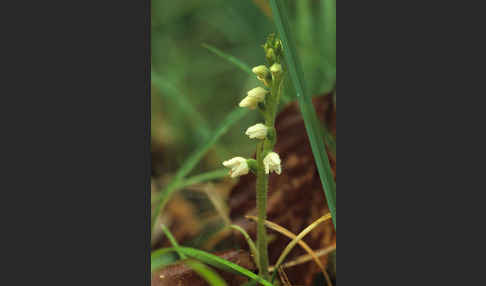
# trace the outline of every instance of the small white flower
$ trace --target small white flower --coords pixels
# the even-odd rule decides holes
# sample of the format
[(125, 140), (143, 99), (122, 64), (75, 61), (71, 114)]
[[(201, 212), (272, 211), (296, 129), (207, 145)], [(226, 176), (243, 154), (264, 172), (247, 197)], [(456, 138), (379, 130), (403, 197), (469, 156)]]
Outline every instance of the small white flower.
[(257, 107), (258, 103), (263, 101), (265, 97), (266, 93), (268, 93), (268, 91), (261, 87), (257, 87), (253, 89), (249, 91), (248, 91), (247, 95), (239, 104), (240, 107), (247, 107), (250, 109), (254, 109)]
[(249, 167), (246, 159), (242, 157), (235, 157), (231, 159), (223, 162), (222, 164), (226, 167), (232, 169), (229, 171), (229, 175), (233, 178), (244, 175), (248, 174), (249, 170)]
[(252, 70), (252, 72), (256, 74), (258, 79), (268, 86), (267, 78), (270, 71), (269, 70), (265, 65), (261, 65), (254, 67)]
[(264, 77), (269, 73), (269, 69), (264, 65), (260, 65), (252, 68), (252, 72), (256, 74), (257, 76), (265, 78)]
[(282, 66), (280, 64), (276, 63), (275, 63), (271, 66), (270, 71), (275, 74), (276, 73), (280, 73), (282, 70)]
[(268, 174), (272, 171), (273, 171), (280, 175), (281, 173), (281, 162), (280, 158), (278, 154), (274, 152), (270, 152), (270, 153), (266, 155), (263, 161), (265, 169), (265, 173)]
[(245, 133), (251, 139), (255, 139), (253, 138), (260, 139), (265, 139), (267, 135), (268, 129), (268, 127), (261, 123), (258, 123), (248, 128)]

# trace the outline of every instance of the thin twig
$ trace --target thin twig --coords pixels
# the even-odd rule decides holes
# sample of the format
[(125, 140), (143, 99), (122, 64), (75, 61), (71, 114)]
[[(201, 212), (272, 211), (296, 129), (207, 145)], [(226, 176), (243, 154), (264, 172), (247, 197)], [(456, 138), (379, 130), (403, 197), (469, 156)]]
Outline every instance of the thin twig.
[[(326, 281), (327, 281), (328, 285), (332, 285), (331, 279), (330, 278), (326, 270), (326, 269), (316, 254), (312, 249), (305, 241), (301, 240), (300, 239), (297, 243), (309, 254), (318, 266), (325, 277)], [(290, 231), (283, 227), (277, 224), (267, 220), (266, 219), (265, 224), (266, 226), (288, 237), (291, 239), (295, 239), (298, 237)], [(256, 221), (259, 218), (252, 216), (247, 216), (245, 217)], [(268, 271), (272, 272), (272, 270)]]

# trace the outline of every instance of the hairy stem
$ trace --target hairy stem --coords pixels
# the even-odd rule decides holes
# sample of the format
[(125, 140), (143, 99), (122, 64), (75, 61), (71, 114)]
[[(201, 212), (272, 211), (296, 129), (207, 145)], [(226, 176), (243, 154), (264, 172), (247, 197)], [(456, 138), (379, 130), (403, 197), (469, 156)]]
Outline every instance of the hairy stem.
[(264, 279), (269, 279), (268, 267), (269, 263), (268, 258), (268, 246), (265, 222), (267, 216), (266, 212), (268, 191), (268, 176), (265, 172), (263, 160), (268, 153), (272, 151), (276, 141), (276, 134), (274, 126), (277, 107), (280, 94), (280, 80), (275, 80), (272, 85), (270, 96), (266, 98), (264, 115), (265, 119), (265, 125), (271, 129), (271, 138), (267, 138), (261, 143), (257, 144), (257, 165), (258, 163), (256, 190), (256, 201), (258, 213), (257, 232), (257, 245), (259, 256), (259, 260), (260, 272)]
[(266, 215), (267, 198), (268, 186), (268, 177), (265, 173), (263, 162), (264, 154), (264, 142), (257, 145), (257, 160), (258, 168), (257, 172), (256, 193), (256, 203), (258, 212), (257, 233), (257, 245), (259, 257), (260, 274), (262, 275), (264, 279), (269, 279), (268, 267), (269, 263), (268, 261), (267, 238), (265, 225)]

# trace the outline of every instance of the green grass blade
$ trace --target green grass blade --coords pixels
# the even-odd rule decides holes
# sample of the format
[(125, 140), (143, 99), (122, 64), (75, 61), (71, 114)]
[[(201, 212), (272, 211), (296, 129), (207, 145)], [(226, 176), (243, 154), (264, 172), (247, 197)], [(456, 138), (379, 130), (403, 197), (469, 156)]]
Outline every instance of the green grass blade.
[(325, 57), (325, 61), (321, 62), (324, 64), (324, 72), (321, 87), (320, 86), (321, 92), (329, 90), (331, 88), (335, 87), (336, 77), (336, 4), (335, 0), (321, 0), (319, 4), (320, 8), (319, 13), (319, 32), (316, 36), (317, 40), (316, 43), (319, 44), (319, 52)]
[(212, 286), (226, 286), (227, 284), (219, 275), (207, 266), (197, 261), (192, 260), (188, 260), (184, 262), (184, 263), (197, 273)]
[(323, 140), (320, 131), (321, 126), (312, 103), (311, 98), (306, 92), (303, 82), (303, 73), (297, 55), (294, 43), (290, 33), (288, 15), (284, 1), (280, 0), (270, 0), (273, 15), (275, 24), (284, 48), (284, 55), (292, 82), (294, 87), (309, 138), (312, 150), (330, 211), (331, 212), (334, 226), (336, 229), (336, 188), (331, 168)]
[(193, 118), (192, 122), (197, 123), (194, 129), (199, 133), (206, 139), (210, 134), (210, 128), (208, 123), (198, 110), (197, 111), (191, 103), (187, 99), (183, 94), (183, 93), (157, 73), (153, 71), (151, 73), (151, 82), (164, 94), (157, 93), (162, 99), (169, 98), (171, 102), (178, 106), (178, 108), (182, 110), (184, 114), (188, 114), (187, 118)]
[(178, 257), (174, 250), (170, 248), (162, 248), (164, 249), (159, 249), (151, 253), (151, 272), (152, 272), (158, 269), (166, 266), (178, 260)]
[[(210, 45), (206, 44), (201, 44), (210, 51), (222, 58), (235, 65), (235, 66), (239, 68), (243, 71), (254, 77), (255, 75), (252, 71), (249, 65), (234, 57)], [(285, 89), (280, 103), (284, 104), (284, 105), (288, 103), (292, 100), (290, 95), (288, 93), (288, 89)]]
[(321, 10), (321, 25), (320, 25), (323, 29), (323, 34), (320, 41), (325, 55), (328, 61), (331, 66), (330, 68), (336, 68), (336, 5), (335, 0), (324, 0), (320, 2)]
[(312, 32), (313, 28), (312, 19), (311, 5), (311, 1), (307, 0), (300, 0), (296, 2), (297, 24), (299, 35), (298, 33), (300, 43), (306, 45), (312, 38)]
[(237, 108), (227, 116), (223, 122), (219, 127), (206, 141), (203, 145), (193, 152), (178, 170), (171, 182), (164, 189), (161, 193), (161, 195), (157, 202), (152, 215), (152, 224), (151, 229), (155, 225), (157, 216), (163, 209), (170, 197), (181, 183), (183, 179), (187, 176), (200, 161), (206, 153), (220, 138), (223, 135), (227, 132), (230, 127), (248, 113), (248, 109)]
[[(226, 169), (220, 169), (212, 171), (211, 171), (196, 175), (183, 180), (175, 187), (176, 190), (180, 189), (200, 183), (211, 181), (216, 179), (220, 179), (228, 176), (228, 170)], [(156, 197), (152, 197), (151, 201), (154, 202), (159, 200), (160, 199), (160, 195)]]
[(262, 285), (267, 286), (273, 286), (271, 283), (263, 279), (251, 271), (240, 266), (236, 264), (226, 260), (215, 255), (204, 251), (192, 248), (186, 247), (173, 247), (171, 248), (164, 248), (154, 251), (151, 255), (152, 267), (152, 271), (153, 271), (161, 266), (154, 267), (154, 262), (160, 257), (169, 253), (182, 252), (187, 256), (205, 263), (219, 269), (244, 276), (252, 280), (256, 281)]
[(193, 258), (219, 269), (245, 276), (253, 280), (257, 280), (261, 285), (268, 286), (272, 286), (272, 284), (255, 274), (251, 271), (240, 266), (236, 264), (221, 258), (213, 254), (200, 250), (192, 248), (186, 247), (178, 247), (178, 250), (183, 252), (186, 255)]
[[(208, 267), (200, 262), (191, 260), (184, 261), (184, 263), (192, 269), (207, 281), (210, 285), (215, 286), (227, 286), (226, 282), (216, 273)], [(161, 225), (163, 231), (168, 238), (171, 244), (179, 255), (181, 259), (186, 259), (187, 257), (179, 248), (179, 244), (170, 231), (165, 225)]]
[[(247, 242), (248, 245), (253, 256), (255, 264), (257, 265), (258, 269), (260, 269), (259, 265), (258, 252), (258, 251), (254, 242), (246, 231), (238, 225), (233, 224), (229, 226), (229, 227), (238, 231), (242, 234)], [(261, 269), (260, 272), (261, 274)]]
[[(178, 107), (181, 111), (179, 113), (181, 118), (188, 121), (192, 124), (192, 130), (200, 135), (203, 140), (208, 138), (211, 134), (211, 129), (209, 124), (202, 114), (194, 108), (194, 106), (189, 102), (184, 94), (173, 85), (166, 80), (166, 79), (156, 72), (152, 71), (151, 74), (151, 81), (156, 87), (160, 89), (163, 93), (157, 93), (162, 100), (167, 99), (171, 100), (171, 103)], [(224, 154), (227, 153), (226, 149), (216, 143), (215, 147), (219, 152)]]
[(182, 188), (200, 183), (223, 178), (228, 176), (228, 169), (220, 169), (212, 171), (211, 171), (194, 176), (191, 177), (183, 181), (179, 186), (179, 188)]
[(324, 135), (324, 140), (326, 144), (327, 147), (329, 147), (329, 150), (334, 157), (336, 157), (336, 141), (335, 139), (327, 127), (325, 123), (323, 126), (322, 124), (322, 132)]
[(249, 74), (249, 75), (254, 76), (250, 66), (235, 57), (228, 54), (208, 44), (203, 43), (202, 46), (204, 47), (216, 55), (226, 60), (234, 65), (243, 71), (244, 71)]
[[(179, 246), (178, 242), (177, 241), (170, 231), (166, 226), (162, 224), (161, 227), (165, 235), (166, 235), (170, 242), (173, 247), (177, 249)], [(183, 252), (177, 251), (178, 254), (181, 259), (185, 259), (187, 258)]]

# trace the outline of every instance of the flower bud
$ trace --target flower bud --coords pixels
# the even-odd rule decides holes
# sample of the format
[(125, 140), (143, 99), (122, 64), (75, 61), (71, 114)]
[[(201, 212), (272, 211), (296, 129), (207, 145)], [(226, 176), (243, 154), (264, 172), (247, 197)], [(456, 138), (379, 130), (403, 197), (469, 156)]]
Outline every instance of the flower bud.
[(266, 57), (267, 61), (271, 62), (269, 63), (274, 63), (276, 61), (276, 57), (274, 49), (270, 48), (269, 47), (266, 51)]
[(249, 170), (249, 167), (246, 159), (242, 157), (235, 157), (231, 159), (223, 162), (222, 164), (226, 167), (232, 169), (229, 171), (229, 175), (233, 178), (248, 174)]
[(258, 76), (256, 77), (260, 77), (265, 78), (269, 72), (269, 69), (264, 65), (260, 65), (252, 68), (252, 72)]
[(264, 65), (260, 65), (253, 68), (252, 71), (254, 73), (257, 75), (257, 79), (261, 81), (267, 86), (269, 86), (269, 83), (271, 79), (270, 72), (268, 68)]
[(280, 158), (278, 154), (274, 152), (270, 152), (270, 153), (266, 155), (263, 161), (265, 169), (265, 173), (268, 174), (273, 171), (280, 175), (281, 173), (281, 162)]
[(276, 63), (271, 66), (270, 70), (272, 73), (273, 74), (277, 74), (281, 72), (282, 72), (282, 66), (280, 64)]
[(248, 128), (245, 133), (251, 139), (265, 139), (267, 135), (268, 129), (268, 127), (261, 123), (258, 123)]
[(263, 102), (266, 94), (268, 91), (261, 87), (258, 87), (248, 91), (247, 95), (239, 104), (240, 107), (247, 107), (250, 109), (255, 109), (258, 105), (259, 102)]
[(270, 71), (266, 66), (262, 65), (258, 66), (257, 66), (252, 69), (253, 73), (257, 75), (257, 78), (267, 86), (269, 86), (270, 82), (272, 79), (272, 77), (270, 75)]

